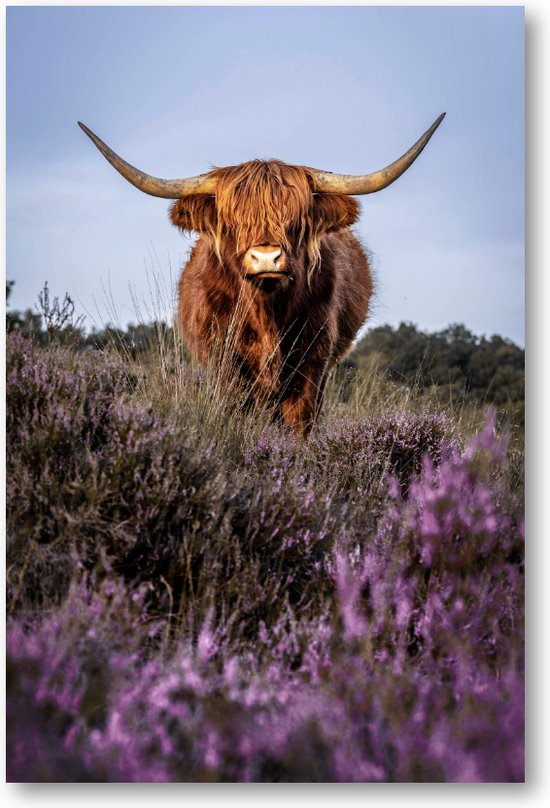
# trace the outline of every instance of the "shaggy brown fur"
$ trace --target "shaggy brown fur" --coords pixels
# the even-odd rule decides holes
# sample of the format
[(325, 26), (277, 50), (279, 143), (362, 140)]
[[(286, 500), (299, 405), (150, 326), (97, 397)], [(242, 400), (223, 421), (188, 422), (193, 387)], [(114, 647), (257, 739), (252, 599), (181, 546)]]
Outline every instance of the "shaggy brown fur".
[[(373, 285), (367, 255), (349, 228), (359, 216), (358, 202), (350, 196), (312, 193), (312, 173), (308, 168), (287, 165), (280, 161), (254, 161), (214, 171), (218, 188), (215, 196), (193, 196), (177, 200), (171, 208), (171, 221), (181, 229), (201, 234), (180, 279), (178, 319), (181, 332), (191, 351), (205, 361), (215, 340), (230, 339), (235, 365), (252, 381), (256, 398), (276, 403), (286, 424), (306, 435), (319, 410), (326, 379), (331, 368), (347, 351), (367, 315)], [(285, 273), (262, 280), (247, 276), (243, 259), (248, 250), (261, 245), (272, 245), (283, 250)]]

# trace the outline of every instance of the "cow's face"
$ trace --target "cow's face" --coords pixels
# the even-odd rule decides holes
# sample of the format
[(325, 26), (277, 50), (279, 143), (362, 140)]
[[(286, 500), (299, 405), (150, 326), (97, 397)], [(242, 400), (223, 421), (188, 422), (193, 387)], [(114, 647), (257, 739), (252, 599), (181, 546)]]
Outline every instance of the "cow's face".
[(253, 161), (236, 167), (215, 170), (216, 194), (191, 196), (176, 201), (171, 209), (172, 223), (186, 231), (193, 231), (211, 237), (218, 256), (225, 261), (236, 262), (243, 277), (266, 292), (288, 288), (300, 273), (312, 271), (319, 259), (321, 238), (324, 234), (350, 225), (357, 220), (359, 209), (354, 197), (337, 194), (314, 193), (308, 169), (287, 165), (278, 161)]

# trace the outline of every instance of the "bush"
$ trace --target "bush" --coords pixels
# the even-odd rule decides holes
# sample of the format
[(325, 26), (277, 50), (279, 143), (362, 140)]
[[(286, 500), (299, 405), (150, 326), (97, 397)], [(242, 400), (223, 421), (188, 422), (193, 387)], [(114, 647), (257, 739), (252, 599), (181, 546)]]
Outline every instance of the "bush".
[(198, 372), (183, 359), (155, 370), (155, 362), (129, 364), (114, 353), (93, 353), (53, 344), (43, 349), (18, 334), (8, 338), (8, 779), (32, 781), (339, 781), (517, 781), (523, 779), (523, 506), (506, 445), (491, 416), (472, 439), (466, 438), (453, 414), (414, 410), (408, 403), (375, 406), (368, 412), (330, 406), (306, 444), (256, 411), (242, 411), (229, 399), (211, 393), (222, 386), (211, 370)]

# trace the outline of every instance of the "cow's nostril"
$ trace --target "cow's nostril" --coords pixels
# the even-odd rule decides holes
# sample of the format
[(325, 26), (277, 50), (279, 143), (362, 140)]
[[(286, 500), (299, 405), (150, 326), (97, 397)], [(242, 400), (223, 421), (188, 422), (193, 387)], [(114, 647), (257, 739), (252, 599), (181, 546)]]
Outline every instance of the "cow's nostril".
[(270, 250), (266, 250), (258, 248), (254, 248), (249, 251), (250, 262), (253, 267), (258, 268), (261, 266), (270, 267), (275, 267), (277, 259), (281, 258), (282, 254), (282, 249), (276, 248)]

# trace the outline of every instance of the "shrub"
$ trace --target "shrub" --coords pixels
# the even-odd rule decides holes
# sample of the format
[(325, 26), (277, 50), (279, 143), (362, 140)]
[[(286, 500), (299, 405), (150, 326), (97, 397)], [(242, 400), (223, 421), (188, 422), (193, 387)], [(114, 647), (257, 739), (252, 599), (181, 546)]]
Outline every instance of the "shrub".
[(153, 364), (129, 366), (114, 354), (80, 353), (57, 344), (42, 349), (17, 334), (8, 340), (8, 779), (34, 781), (517, 781), (523, 779), (523, 505), (509, 469), (506, 445), (490, 416), (483, 430), (467, 443), (452, 416), (401, 407), (352, 416), (349, 412), (328, 413), (305, 443), (253, 411), (245, 412), (209, 394), (219, 382), (183, 363), (164, 372), (168, 389), (177, 374), (177, 398), (152, 407), (164, 394)]

